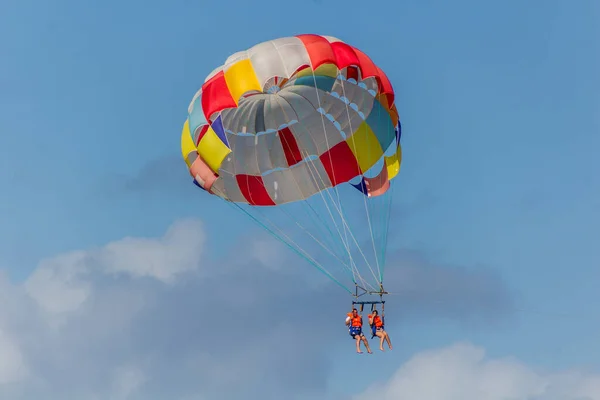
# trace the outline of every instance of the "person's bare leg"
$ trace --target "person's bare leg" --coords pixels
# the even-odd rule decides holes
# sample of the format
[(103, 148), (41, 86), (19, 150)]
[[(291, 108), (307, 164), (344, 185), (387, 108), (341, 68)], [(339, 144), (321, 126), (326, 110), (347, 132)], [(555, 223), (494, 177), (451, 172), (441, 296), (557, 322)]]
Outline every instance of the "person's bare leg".
[(380, 344), (379, 349), (382, 351), (384, 351), (383, 345), (385, 336), (384, 333), (380, 332), (378, 332), (377, 331), (376, 336), (380, 338)]
[(372, 352), (369, 345), (367, 340), (365, 336), (363, 336), (362, 339), (369, 354), (372, 354)]
[[(386, 331), (384, 334), (386, 336), (384, 336), (390, 350), (392, 349), (391, 341), (390, 340), (389, 336)], [(383, 344), (383, 339), (382, 342)]]
[(360, 349), (360, 336), (357, 336), (356, 341), (356, 349), (357, 353), (362, 354), (362, 351)]

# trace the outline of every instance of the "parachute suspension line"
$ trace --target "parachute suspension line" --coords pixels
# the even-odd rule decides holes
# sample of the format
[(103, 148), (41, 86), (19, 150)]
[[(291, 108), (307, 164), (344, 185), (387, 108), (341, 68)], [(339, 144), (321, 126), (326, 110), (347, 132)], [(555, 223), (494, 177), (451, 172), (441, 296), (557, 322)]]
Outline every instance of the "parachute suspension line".
[[(393, 191), (388, 187), (387, 192), (378, 197), (376, 202), (372, 202), (372, 206), (378, 211), (380, 220), (378, 232), (379, 249), (378, 254), (380, 258), (380, 290), (383, 290), (383, 285), (384, 271), (386, 264), (386, 259), (385, 255), (387, 247), (386, 232), (389, 225), (389, 213), (390, 207), (385, 205), (387, 201), (391, 202), (393, 195)], [(388, 117), (387, 112), (383, 111), (381, 107), (378, 107), (378, 114), (377, 116), (379, 119)], [(382, 173), (384, 168), (388, 169), (385, 160), (385, 155), (390, 146), (386, 149), (382, 149), (384, 153), (383, 156), (383, 162)], [(390, 181), (389, 185), (393, 187)], [(381, 114), (385, 112), (385, 116)], [(387, 176), (387, 171), (385, 171), (385, 172)]]
[[(344, 227), (345, 232), (347, 228), (353, 240), (364, 259), (368, 267), (376, 281), (379, 281), (368, 260), (364, 254), (353, 233), (351, 228), (348, 225), (344, 216), (342, 205), (340, 200), (339, 193), (337, 186), (334, 186), (335, 190), (337, 194), (338, 200), (338, 205), (337, 210), (342, 220)], [(319, 107), (321, 104), (315, 76), (313, 71), (313, 79), (317, 96), (319, 103)], [(325, 131), (324, 119), (323, 118), (323, 113), (320, 113), (323, 126), (323, 130)], [(328, 147), (329, 146), (328, 142), (327, 135), (325, 135), (325, 139)], [(373, 243), (374, 243), (372, 231), (371, 229), (371, 235)], [(347, 114), (349, 115), (348, 107), (346, 103)], [(351, 128), (352, 132), (353, 132), (352, 126)], [(354, 136), (353, 138), (353, 144), (354, 142)], [(330, 164), (332, 161), (330, 158)], [(368, 214), (368, 208), (367, 210), (367, 216)], [(370, 219), (369, 221), (369, 227), (370, 225)], [(375, 258), (377, 259), (376, 253)]]
[[(316, 217), (315, 219), (323, 225), (328, 232), (330, 236), (329, 236), (333, 243), (334, 243), (338, 246), (340, 246), (340, 242), (338, 242), (334, 240), (333, 241), (334, 237), (332, 230), (324, 223), (324, 219), (318, 214), (312, 205), (308, 202), (306, 202), (307, 208), (311, 210)], [(342, 241), (341, 246), (341, 253), (344, 253), (345, 247), (344, 249), (344, 244)], [(350, 270), (351, 268), (347, 263), (346, 265)]]
[[(352, 270), (356, 272), (352, 275), (359, 278), (364, 284), (368, 283), (362, 277), (353, 259), (348, 240), (348, 232), (361, 253), (365, 261), (371, 270), (372, 273), (375, 277), (375, 273), (373, 272), (368, 260), (362, 251), (351, 229), (345, 220), (343, 212), (341, 208), (342, 205), (337, 186), (334, 189), (338, 201), (338, 205), (326, 188), (323, 177), (320, 176), (313, 160), (307, 158), (307, 164), (314, 168), (314, 173), (310, 168), (309, 170), (316, 183), (315, 174), (319, 176), (323, 190), (319, 191), (323, 201), (323, 203), (327, 209), (334, 224), (339, 233), (342, 244), (346, 248), (351, 265)], [(341, 219), (344, 235), (340, 232), (336, 221), (331, 212), (326, 200), (323, 195), (322, 191), (327, 191), (333, 207), (335, 208)], [(320, 112), (323, 129), (325, 129), (323, 114)], [(304, 158), (306, 158), (310, 155), (306, 151), (304, 154)], [(329, 146), (327, 136), (325, 136), (327, 146)], [(319, 94), (317, 90), (317, 96), (319, 99)], [(332, 167), (332, 160), (330, 160), (330, 164)], [(356, 278), (352, 280), (356, 283)], [(313, 80), (315, 80), (314, 73), (313, 75)]]
[[(266, 224), (250, 212), (237, 204), (232, 202), (227, 202), (233, 204), (270, 233), (273, 236), (308, 261), (319, 270), (339, 285), (348, 290), (348, 288), (340, 282), (316, 260), (308, 254), (308, 252), (286, 234), (271, 220), (259, 211), (254, 211), (258, 214), (266, 221), (270, 224), (273, 229), (269, 228)], [(322, 245), (316, 238), (315, 240)]]
[[(382, 246), (381, 250), (382, 264), (382, 277), (381, 282), (383, 282), (383, 278), (386, 265), (387, 261), (387, 253), (389, 234), (389, 230), (391, 221), (392, 207), (394, 197), (395, 189), (395, 182), (390, 182), (390, 187), (387, 193), (385, 193), (382, 207), (380, 207), (382, 214), (382, 225), (381, 238)], [(400, 144), (398, 139), (394, 141), (394, 151), (396, 154), (397, 149)], [(386, 166), (383, 167), (387, 168)]]
[[(285, 206), (277, 208), (291, 220), (305, 233), (331, 255), (339, 261), (345, 267), (344, 271), (351, 273), (349, 266), (336, 254), (328, 247), (335, 247), (338, 243), (334, 240), (334, 236), (329, 228), (323, 223), (322, 219), (310, 204), (308, 199), (306, 199), (295, 203), (299, 203), (303, 206), (302, 208), (308, 220), (312, 221), (316, 227), (320, 230), (323, 238), (319, 239), (305, 228), (305, 226), (299, 223), (296, 218), (292, 217), (289, 212), (285, 208)], [(279, 100), (284, 101), (286, 100), (282, 98), (276, 98), (277, 101), (281, 108), (281, 110), (288, 120), (290, 119), (285, 110), (281, 105)], [(299, 191), (301, 191), (297, 181), (294, 178), (294, 183)], [(323, 226), (329, 233), (329, 235), (323, 234)], [(329, 242), (327, 246), (323, 241), (324, 240)], [(313, 215), (307, 211), (311, 209)], [(282, 145), (284, 145), (285, 141), (282, 141)], [(332, 242), (335, 246), (330, 246)]]
[(384, 276), (387, 259), (387, 251), (388, 237), (390, 222), (390, 218), (391, 206), (393, 198), (394, 190), (394, 184), (390, 183), (389, 193), (386, 193), (381, 209), (382, 209), (381, 249), (382, 269), (382, 283)]
[[(312, 234), (302, 225), (298, 222), (296, 220), (295, 224), (310, 237), (326, 251), (335, 258), (344, 266), (346, 267), (345, 271), (351, 272), (350, 271), (346, 263), (336, 254), (332, 251), (316, 237)], [(286, 210), (285, 212), (282, 208), (281, 212), (283, 213), (292, 220), (294, 220), (294, 219)]]
[[(351, 273), (353, 282), (356, 282), (357, 277), (365, 284), (371, 287), (362, 277), (357, 269), (349, 249), (348, 240), (348, 234), (347, 230), (344, 230), (344, 234), (346, 242), (339, 231), (337, 224), (326, 201), (323, 197), (322, 192), (323, 190), (318, 193), (320, 193), (324, 204), (327, 209), (339, 235), (343, 246), (345, 247), (348, 253), (351, 265), (349, 269)], [(315, 172), (319, 177), (322, 184), (322, 189), (326, 189), (323, 178), (318, 172), (314, 163), (309, 157), (307, 165), (311, 166), (315, 169), (314, 174), (309, 167), (309, 171), (311, 175), (316, 184), (317, 180), (314, 178)], [(331, 234), (331, 230), (325, 225), (321, 216), (317, 215), (318, 217), (318, 221), (325, 226)], [(304, 205), (308, 204), (310, 209), (316, 214), (318, 214), (310, 204), (307, 200), (306, 202), (300, 202)], [(335, 257), (335, 255), (330, 251), (321, 243), (319, 243), (327, 252)], [(319, 242), (317, 238), (316, 238), (304, 229), (307, 234), (312, 237), (315, 241)], [(339, 259), (339, 257), (336, 257), (344, 266), (349, 267), (344, 262)], [(283, 113), (289, 118), (287, 114), (283, 108), (282, 109)], [(334, 208), (336, 203), (331, 198)], [(309, 154), (304, 154), (305, 159)], [(286, 99), (281, 98), (282, 102)], [(278, 99), (278, 104), (281, 105), (279, 102), (280, 99)], [(331, 235), (332, 240), (334, 235)], [(300, 227), (302, 225), (296, 224)], [(329, 194), (330, 198), (332, 196)], [(343, 217), (343, 213), (341, 216)], [(346, 222), (346, 226), (348, 225)]]
[[(388, 218), (384, 219), (381, 224), (380, 229), (381, 253), (385, 253), (386, 246), (383, 244), (384, 236), (384, 231), (386, 224), (386, 220), (390, 221), (389, 220), (389, 213)], [(390, 192), (390, 188), (389, 188), (381, 199), (381, 203), (385, 205), (385, 201), (389, 198), (392, 193)], [(382, 288), (383, 286), (383, 270), (385, 267), (385, 265), (381, 265), (381, 269), (379, 271), (379, 282)], [(389, 115), (381, 115), (382, 111), (383, 112), (381, 107), (378, 107), (378, 119), (381, 120), (381, 118), (389, 117)], [(385, 153), (388, 149), (382, 149), (384, 153), (383, 154), (383, 168), (387, 168), (387, 165), (385, 163)], [(377, 207), (381, 210), (381, 214), (385, 217), (385, 213), (388, 209), (385, 207)], [(384, 260), (384, 256), (380, 254), (382, 263)], [(375, 242), (373, 242), (373, 246), (375, 246)], [(389, 176), (387, 178), (389, 181)], [(387, 170), (386, 175), (387, 177)]]
[[(330, 148), (326, 132), (326, 128), (324, 120), (324, 114), (325, 110), (322, 106), (322, 104), (315, 73), (315, 69), (311, 59), (309, 58), (310, 67), (314, 85), (315, 92), (317, 99), (319, 109), (315, 110), (320, 113), (322, 127), (326, 143), (327, 148)], [(332, 182), (333, 188), (336, 194), (338, 204), (341, 208), (341, 201), (338, 188), (334, 181)], [(333, 161), (331, 157), (329, 157), (329, 161), (331, 170), (335, 181), (335, 170), (333, 167)], [(348, 255), (351, 263), (353, 264), (352, 256), (348, 246), (346, 246), (348, 249)], [(343, 225), (344, 233), (346, 229), (346, 225)]]
[[(262, 227), (270, 233), (277, 239), (287, 246), (314, 266), (321, 272), (327, 276), (339, 286), (345, 290), (352, 294), (352, 291), (340, 282), (334, 277), (326, 270), (315, 260), (302, 249), (294, 246), (284, 240), (265, 224), (263, 223), (250, 213), (239, 205), (239, 204), (225, 200), (227, 203), (232, 205), (243, 212)], [(293, 241), (291, 242), (297, 246)]]
[[(396, 185), (391, 185), (390, 189), (391, 193), (388, 199), (388, 209), (387, 214), (388, 212), (388, 218), (385, 219), (385, 226), (383, 244), (383, 253), (382, 257), (384, 261), (384, 266), (385, 268), (385, 263), (387, 259), (387, 247), (389, 236), (390, 218), (391, 214), (393, 194), (395, 186)], [(382, 272), (382, 277), (383, 275), (383, 270)]]
[(382, 257), (384, 249), (382, 245), (383, 237), (383, 229), (385, 222), (383, 218), (384, 213), (383, 210), (387, 193), (382, 194), (382, 195), (369, 199), (369, 209), (371, 213), (373, 224), (378, 229), (374, 234), (374, 242), (376, 242), (376, 252), (380, 260), (379, 279), (380, 284), (382, 280), (383, 262), (383, 257)]
[[(344, 228), (344, 233), (347, 239), (347, 235), (350, 234), (350, 237), (356, 246), (363, 258), (366, 264), (376, 280), (377, 278), (375, 273), (357, 240), (350, 227), (347, 222), (342, 209), (341, 208), (342, 205), (340, 201), (339, 206), (338, 206), (328, 190), (324, 190), (330, 198), (332, 205), (337, 212), (345, 229)], [(348, 241), (345, 242), (346, 246), (350, 260), (356, 269), (357, 276), (360, 276), (360, 273), (353, 259)], [(316, 171), (316, 167), (312, 161), (309, 161), (314, 168), (318, 176), (318, 171)], [(326, 199), (322, 199), (324, 203), (327, 207), (327, 203)], [(366, 284), (366, 281), (361, 276), (361, 280)], [(311, 175), (314, 180), (314, 175), (311, 169)], [(331, 217), (335, 225), (335, 220), (332, 215)], [(324, 191), (320, 191), (321, 196), (324, 197), (322, 193)], [(324, 180), (319, 176), (322, 182)], [(324, 181), (323, 184), (324, 187)]]
[[(348, 233), (357, 247), (363, 258), (365, 262), (373, 274), (375, 277), (375, 275), (370, 265), (368, 260), (364, 254), (347, 222), (341, 209), (338, 208), (336, 204), (329, 191), (326, 191), (332, 203), (332, 206), (335, 208), (341, 219), (342, 225), (348, 229), (344, 229), (344, 234), (346, 235), (346, 239)], [(353, 258), (349, 247), (349, 243), (347, 241), (345, 244), (348, 251), (348, 255), (357, 275), (364, 285), (372, 287), (371, 285), (367, 283), (360, 273)], [(327, 202), (322, 193), (323, 191), (320, 192), (323, 197), (323, 201), (327, 206)], [(335, 220), (331, 214), (332, 219), (335, 225)], [(314, 162), (313, 164), (311, 160), (311, 162), (314, 167)]]
[[(348, 230), (354, 239), (350, 229), (344, 229), (344, 235), (346, 239), (345, 241), (338, 227), (338, 225), (334, 217), (328, 204), (327, 200), (323, 194), (324, 190), (319, 192), (324, 205), (327, 209), (337, 231), (343, 244), (347, 251), (348, 256), (350, 261), (354, 279), (353, 280), (356, 284), (356, 277), (364, 283), (362, 284), (366, 283), (364, 279), (360, 274), (352, 255), (348, 241)], [(323, 179), (320, 175), (313, 161), (309, 160), (308, 162), (312, 168), (309, 168), (309, 172), (311, 173), (311, 177), (316, 181), (315, 175), (317, 175), (324, 188), (325, 188), (325, 184)], [(329, 191), (326, 191), (328, 196), (331, 201), (332, 205), (341, 216), (342, 218), (342, 224), (347, 224), (343, 218), (343, 214), (340, 214), (339, 209), (337, 209), (337, 206)], [(305, 153), (305, 158), (307, 155)], [(314, 171), (312, 170), (314, 167)]]
[[(359, 271), (353, 258), (348, 241), (348, 231), (344, 228), (344, 238), (338, 227), (335, 219), (328, 204), (327, 200), (324, 195), (323, 190), (319, 192), (322, 199), (323, 203), (327, 209), (337, 230), (341, 240), (343, 244), (347, 251), (347, 253), (353, 274), (353, 282), (356, 283), (356, 279), (357, 277), (364, 282), (364, 280), (361, 276)], [(311, 159), (309, 162), (314, 169), (314, 174), (311, 168), (309, 168), (310, 173), (312, 178), (316, 181), (315, 176), (315, 172), (319, 179), (325, 188), (325, 184), (323, 179), (318, 172), (317, 168)], [(327, 193), (332, 203), (331, 205), (337, 209), (335, 202), (332, 197), (328, 190)], [(343, 219), (341, 223), (344, 223)]]
[[(322, 247), (326, 251), (340, 262), (345, 267), (344, 271), (350, 274), (351, 279), (352, 277), (352, 271), (347, 261), (341, 258), (338, 251), (335, 251), (331, 249), (340, 245), (337, 241), (333, 240), (335, 238), (331, 230), (326, 227), (326, 230), (330, 233), (321, 235), (330, 243), (326, 244), (320, 239), (314, 235), (300, 223), (296, 221), (295, 224), (299, 227), (310, 237)], [(314, 224), (322, 229), (320, 225), (324, 225), (322, 219), (316, 211), (308, 203), (303, 205), (303, 210), (307, 217), (309, 219), (313, 222), (320, 222)], [(293, 220), (296, 219), (287, 211), (282, 209), (281, 212), (285, 214), (289, 218)], [(313, 215), (306, 210), (311, 210)]]
[[(348, 230), (350, 233), (352, 239), (357, 248), (363, 257), (364, 260), (371, 273), (376, 280), (376, 276), (371, 264), (368, 260), (357, 240), (350, 227), (346, 221), (346, 219), (341, 203), (339, 212), (343, 222), (348, 228)], [(363, 283), (368, 286), (369, 286), (373, 287), (369, 284), (363, 279)]]
[[(321, 190), (319, 192), (322, 198), (323, 202), (329, 213), (333, 223), (337, 231), (338, 229), (339, 236), (343, 246), (346, 248), (348, 257), (351, 263), (353, 262), (350, 250), (347, 242), (348, 241), (344, 242), (344, 237), (340, 231), (339, 233), (339, 228), (335, 219), (328, 206), (326, 201), (323, 196), (322, 192), (327, 189), (325, 184), (323, 178), (319, 176), (322, 184)], [(318, 101), (320, 105), (320, 99), (318, 91), (316, 88), (316, 79), (313, 71), (313, 80), (315, 84), (315, 88)], [(307, 159), (307, 164), (313, 167), (317, 171), (317, 175), (319, 175), (316, 167), (311, 159)], [(325, 132), (325, 125), (322, 113), (320, 111), (321, 117), (322, 128)], [(336, 186), (334, 189), (338, 198), (339, 203), (339, 193)], [(333, 160), (330, 159), (330, 166), (333, 171)], [(306, 152), (302, 155), (306, 158), (310, 155)], [(307, 98), (298, 93), (296, 94), (303, 97), (307, 100), (305, 101), (310, 102)], [(327, 137), (325, 134), (326, 145), (329, 146)], [(313, 172), (309, 170), (316, 183)], [(320, 109), (316, 111), (322, 110), (321, 106), (319, 108)], [(299, 128), (302, 128), (301, 124)], [(346, 228), (342, 226), (344, 229)], [(355, 280), (353, 277), (353, 281)]]
[[(243, 208), (237, 203), (225, 201), (232, 204), (257, 223), (264, 228), (275, 238), (283, 243), (306, 260), (321, 272), (327, 276), (342, 288), (351, 293), (351, 291), (315, 260), (303, 249), (290, 239), (287, 235), (283, 234), (289, 241), (284, 240), (281, 236), (278, 235), (264, 223), (262, 222), (248, 211)], [(248, 125), (249, 119), (249, 115), (244, 118), (245, 125)], [(274, 223), (265, 218), (274, 227), (281, 232)], [(236, 165), (234, 161), (233, 165), (234, 175), (236, 174)], [(255, 160), (258, 165), (258, 155), (256, 154)], [(232, 145), (231, 151), (234, 152), (235, 150)]]
[(367, 201), (373, 229), (373, 236), (372, 238), (373, 248), (375, 255), (378, 259), (378, 271), (379, 275), (378, 284), (381, 284), (383, 277), (383, 269), (384, 267), (382, 254), (384, 250), (382, 245), (383, 235), (383, 227), (385, 223), (384, 218), (385, 214), (382, 209), (382, 203), (387, 196), (387, 192), (379, 196), (369, 198)]
[[(319, 223), (314, 224), (320, 228), (324, 227), (328, 231), (329, 235), (323, 235), (326, 239), (330, 239), (333, 244), (339, 246), (339, 243), (335, 241), (333, 233), (329, 227), (324, 223), (324, 219), (314, 208), (310, 203), (309, 199), (304, 199), (306, 200), (298, 202), (303, 205), (304, 212), (306, 213), (308, 218)], [(351, 266), (350, 266), (344, 261), (338, 255), (333, 252), (313, 235), (301, 225), (296, 221), (295, 223), (308, 235), (312, 238), (324, 248), (327, 252), (333, 256), (345, 267), (344, 271), (350, 273), (350, 277), (354, 283), (355, 279), (354, 272)], [(277, 96), (276, 99), (277, 103), (281, 108), (281, 110), (286, 118), (286, 120), (290, 120), (290, 117), (287, 113), (281, 102), (286, 102), (291, 108), (291, 104), (289, 104), (285, 98)], [(294, 217), (293, 219), (282, 207), (281, 211), (287, 215), (290, 219), (295, 221)], [(298, 182), (294, 179), (295, 184), (297, 189), (301, 192)], [(343, 255), (343, 248), (345, 244), (342, 239), (342, 253)], [(307, 209), (310, 209), (314, 215), (310, 215)], [(305, 158), (309, 155), (305, 154), (304, 153), (303, 158)], [(327, 208), (329, 213), (332, 218), (331, 211)], [(337, 230), (337, 224), (335, 224), (335, 219), (333, 221)], [(309, 167), (309, 171), (313, 174)], [(319, 193), (323, 192), (321, 190)], [(321, 228), (321, 232), (323, 231)], [(339, 235), (339, 228), (338, 233)], [(313, 178), (314, 181), (314, 175)]]
[[(348, 224), (342, 225), (344, 232), (344, 237), (339, 230), (336, 221), (322, 193), (326, 188), (323, 178), (319, 174), (313, 160), (308, 159), (307, 162), (312, 166), (319, 177), (322, 184), (322, 189), (319, 193), (321, 194), (323, 202), (327, 209), (338, 232), (342, 242), (347, 251), (347, 254), (354, 271), (355, 265), (348, 243), (346, 229)], [(318, 111), (321, 117), (321, 121), (323, 132), (326, 132), (323, 113), (319, 111), (322, 110), (320, 96), (317, 87), (316, 78), (313, 70), (313, 81), (315, 85), (315, 88), (319, 109)], [(334, 190), (339, 204), (341, 204), (338, 187), (334, 186)], [(330, 167), (333, 172), (333, 161), (330, 157)], [(327, 189), (328, 194), (330, 197), (335, 208), (335, 202)], [(327, 147), (329, 146), (327, 135), (324, 135)], [(305, 151), (304, 158), (309, 156)], [(314, 180), (314, 175), (312, 171), (310, 171), (313, 178)], [(334, 173), (334, 181), (335, 179), (335, 171)], [(346, 241), (343, 240), (345, 236)], [(358, 273), (357, 268), (356, 271)]]
[[(324, 204), (338, 233), (342, 246), (346, 249), (350, 266), (338, 257), (320, 240), (308, 231), (305, 226), (297, 221), (283, 208), (276, 208), (276, 211), (280, 211), (290, 217), (300, 229), (344, 266), (346, 271), (350, 271), (352, 279), (356, 286), (361, 282), (361, 288), (366, 291), (373, 288), (372, 293), (377, 291), (362, 277), (350, 249), (350, 239), (353, 241), (372, 274), (381, 287), (382, 273), (375, 247), (375, 242), (371, 216), (366, 197), (362, 200), (365, 206), (371, 239), (375, 253), (375, 259), (380, 278), (378, 280), (374, 270), (359, 244), (355, 235), (346, 218), (338, 185), (335, 185), (335, 170), (333, 166), (333, 160), (330, 156), (329, 162), (333, 175), (333, 190), (335, 197), (330, 192), (313, 159), (307, 158), (308, 172), (314, 177), (315, 173), (319, 176), (321, 183), (321, 189), (319, 193)], [(272, 229), (238, 204), (232, 202), (236, 207), (265, 229), (276, 238), (294, 251), (339, 285), (351, 293), (349, 289), (340, 282), (318, 262), (312, 257), (297, 243), (284, 233), (271, 221), (265, 217), (268, 222), (274, 229)], [(326, 128), (324, 120), (326, 112), (322, 106), (321, 94), (318, 88), (315, 74), (313, 69), (312, 74), (319, 107), (317, 111), (320, 115), (323, 132), (326, 133)], [(308, 201), (302, 201), (306, 212), (310, 215), (307, 208), (317, 217), (315, 222), (317, 227), (323, 226), (331, 233), (329, 228)], [(341, 220), (342, 234), (326, 198), (331, 201), (331, 205), (337, 212)], [(258, 164), (258, 153), (254, 152), (254, 160), (245, 160)], [(279, 100), (286, 101), (283, 97), (276, 96), (277, 102), (281, 108)], [(327, 134), (324, 134), (327, 147), (330, 147)], [(349, 117), (350, 129), (353, 133), (352, 121)], [(346, 112), (350, 118), (350, 112), (346, 103)], [(234, 175), (237, 164), (233, 163)], [(327, 190), (327, 198), (322, 192)], [(346, 92), (341, 81), (344, 92), (344, 97)], [(247, 124), (249, 116), (245, 117)], [(356, 144), (354, 136), (352, 142)], [(369, 94), (363, 92), (363, 96)], [(370, 148), (366, 151), (370, 154)], [(294, 181), (298, 188), (298, 182)], [(328, 234), (323, 236), (329, 238)], [(288, 121), (290, 116), (286, 116)], [(334, 239), (334, 234), (330, 238)]]
[[(382, 274), (376, 247), (375, 242), (369, 209), (367, 202), (367, 195), (363, 195), (363, 201), (366, 213), (372, 245), (376, 264), (379, 275), (379, 283), (383, 282), (382, 281)], [(349, 124), (352, 137), (352, 142), (355, 149), (356, 145), (354, 133), (354, 128), (352, 125), (352, 119), (350, 115), (349, 104), (349, 99), (348, 102), (344, 101)], [(345, 87), (344, 80), (340, 79), (342, 88), (342, 92), (345, 99), (347, 99)], [(366, 151), (370, 153), (370, 147), (369, 149)], [(369, 142), (368, 146), (371, 147)], [(362, 96), (365, 96), (364, 92)]]
[[(330, 235), (324, 235), (326, 238), (331, 239), (333, 244), (338, 246), (341, 244), (334, 240), (334, 236), (333, 233), (327, 224), (325, 224), (323, 217), (318, 213), (310, 203), (309, 199), (305, 199), (305, 201), (301, 202), (304, 207), (305, 211), (310, 218), (312, 217), (312, 220), (317, 222), (320, 224), (314, 224), (320, 227), (324, 227)], [(287, 103), (291, 108), (292, 106), (286, 99), (282, 97), (277, 97), (276, 99), (281, 108), (282, 111), (288, 120), (290, 119), (280, 101)], [(299, 191), (301, 191), (297, 181), (295, 179), (294, 182)], [(311, 214), (307, 212), (307, 208), (311, 210), (314, 216), (315, 217), (309, 215)], [(344, 247), (344, 243), (341, 243), (342, 247), (340, 247), (343, 253)], [(306, 151), (302, 158), (308, 157)], [(325, 185), (320, 189), (325, 189)], [(343, 264), (349, 268), (350, 268), (347, 264)], [(330, 210), (328, 208), (328, 212), (331, 214)], [(320, 181), (323, 181), (322, 177)], [(333, 221), (335, 225), (335, 220), (333, 220)]]

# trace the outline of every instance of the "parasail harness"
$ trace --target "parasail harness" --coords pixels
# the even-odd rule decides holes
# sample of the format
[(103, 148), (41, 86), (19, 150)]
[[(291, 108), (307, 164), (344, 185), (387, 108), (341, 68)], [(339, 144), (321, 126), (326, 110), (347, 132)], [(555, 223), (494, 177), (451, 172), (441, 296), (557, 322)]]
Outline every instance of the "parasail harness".
[[(379, 291), (370, 291), (356, 284), (355, 287), (355, 293), (353, 296), (356, 300), (352, 300), (352, 309), (357, 305), (359, 306), (359, 312), (362, 314), (365, 305), (371, 305), (371, 312), (377, 309), (377, 304), (381, 304), (382, 312), (381, 318), (385, 326), (384, 310), (385, 306), (385, 300), (382, 299), (384, 295), (389, 294), (384, 289), (382, 284), (380, 284)], [(360, 297), (364, 295), (378, 295), (380, 299), (379, 301), (358, 301), (359, 296)], [(372, 334), (371, 339), (375, 337), (376, 335), (375, 325), (371, 325)]]

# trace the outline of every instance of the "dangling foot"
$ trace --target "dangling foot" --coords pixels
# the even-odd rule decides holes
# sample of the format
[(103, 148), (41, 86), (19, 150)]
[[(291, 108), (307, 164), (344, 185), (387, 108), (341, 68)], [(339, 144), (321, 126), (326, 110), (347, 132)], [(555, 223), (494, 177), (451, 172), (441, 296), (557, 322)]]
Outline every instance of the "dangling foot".
[(383, 347), (384, 346), (380, 346), (380, 348), (378, 348), (382, 351), (385, 351)]
[(359, 354), (360, 354), (364, 353), (360, 350), (357, 350), (358, 355)]

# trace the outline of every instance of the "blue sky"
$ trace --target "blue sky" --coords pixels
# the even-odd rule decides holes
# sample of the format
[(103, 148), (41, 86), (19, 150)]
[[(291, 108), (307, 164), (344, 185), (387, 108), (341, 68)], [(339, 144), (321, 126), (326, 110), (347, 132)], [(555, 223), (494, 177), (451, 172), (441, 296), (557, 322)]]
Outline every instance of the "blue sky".
[[(265, 40), (306, 32), (333, 35), (364, 50), (385, 70), (394, 85), (403, 126), (404, 161), (395, 192), (394, 248), (419, 254), (431, 265), (477, 276), (507, 294), (507, 316), (473, 321), (465, 316), (423, 307), (412, 310), (400, 300), (389, 300), (400, 318), (388, 325), (396, 345), (395, 352), (377, 356), (376, 362), (357, 358), (343, 328), (328, 339), (330, 391), (345, 392), (344, 382), (353, 371), (363, 371), (363, 381), (354, 390), (363, 390), (375, 379), (385, 379), (417, 352), (458, 342), (473, 342), (493, 357), (515, 356), (529, 366), (553, 371), (580, 368), (600, 373), (600, 350), (597, 345), (600, 317), (593, 306), (600, 303), (597, 285), (599, 279), (600, 195), (600, 75), (600, 3), (591, 0), (567, 1), (379, 1), (375, 7), (363, 2), (318, 0), (301, 3), (277, 1), (241, 2), (139, 1), (118, 2), (7, 0), (0, 5), (0, 183), (0, 267), (5, 269), (12, 287), (21, 288), (40, 266), (39, 261), (78, 249), (94, 249), (125, 237), (160, 237), (174, 221), (191, 217), (202, 219), (208, 245), (203, 257), (218, 265), (226, 259), (226, 246), (238, 245), (218, 238), (256, 233), (257, 228), (231, 214), (231, 209), (192, 187), (180, 156), (179, 138), (188, 103), (207, 75), (231, 54)], [(328, 311), (347, 301), (341, 290)], [(389, 258), (390, 269), (405, 260)], [(300, 263), (309, 276), (316, 271)]]

